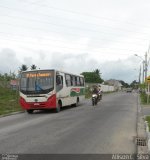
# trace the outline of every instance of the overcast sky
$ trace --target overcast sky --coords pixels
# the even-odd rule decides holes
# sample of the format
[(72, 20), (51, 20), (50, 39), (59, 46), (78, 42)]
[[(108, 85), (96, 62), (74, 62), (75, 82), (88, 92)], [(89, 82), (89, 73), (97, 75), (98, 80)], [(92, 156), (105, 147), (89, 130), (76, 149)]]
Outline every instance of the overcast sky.
[[(92, 71), (98, 68), (101, 71), (103, 80), (107, 80), (112, 78), (122, 80), (129, 83), (134, 80), (138, 80), (139, 70), (142, 63), (142, 59), (148, 50), (150, 42), (150, 0), (69, 0), (0, 0), (0, 73), (11, 72), (17, 73), (17, 71), (22, 64), (26, 64), (28, 66), (35, 64), (38, 68), (43, 69), (55, 68), (66, 71), (78, 74), (87, 71)], [(141, 58), (134, 56), (134, 54), (138, 54)], [(148, 53), (148, 58), (150, 57)]]

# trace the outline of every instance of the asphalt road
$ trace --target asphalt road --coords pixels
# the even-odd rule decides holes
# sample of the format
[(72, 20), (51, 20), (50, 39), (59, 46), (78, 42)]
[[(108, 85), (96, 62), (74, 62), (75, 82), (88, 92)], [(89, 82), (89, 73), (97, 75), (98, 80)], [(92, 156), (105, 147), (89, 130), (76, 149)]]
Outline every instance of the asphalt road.
[(6, 117), (0, 118), (0, 153), (39, 153), (37, 154), (46, 153), (114, 153), (126, 153), (130, 154), (136, 153), (136, 148), (134, 138), (136, 135), (136, 127), (137, 105), (137, 93), (115, 93), (113, 94), (109, 94), (104, 96), (101, 102), (95, 107), (91, 106), (91, 101), (87, 100), (77, 107), (65, 108), (62, 112), (58, 113), (48, 112), (41, 112), (30, 115), (23, 113)]

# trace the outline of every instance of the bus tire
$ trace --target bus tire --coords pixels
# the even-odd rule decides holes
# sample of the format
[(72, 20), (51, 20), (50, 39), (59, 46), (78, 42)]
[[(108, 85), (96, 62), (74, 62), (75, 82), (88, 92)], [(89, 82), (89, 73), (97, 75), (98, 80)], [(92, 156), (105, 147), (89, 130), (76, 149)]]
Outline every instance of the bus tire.
[(93, 98), (92, 100), (92, 104), (94, 107), (95, 103), (95, 100)]
[(75, 107), (79, 106), (79, 101), (80, 103), (79, 98), (78, 96), (75, 104)]
[(27, 110), (28, 115), (29, 114), (33, 114), (33, 111), (35, 110)]
[(58, 113), (61, 111), (62, 104), (61, 101), (58, 101), (57, 108), (56, 106), (55, 112)]
[(97, 105), (98, 101), (99, 100), (95, 99), (95, 105)]

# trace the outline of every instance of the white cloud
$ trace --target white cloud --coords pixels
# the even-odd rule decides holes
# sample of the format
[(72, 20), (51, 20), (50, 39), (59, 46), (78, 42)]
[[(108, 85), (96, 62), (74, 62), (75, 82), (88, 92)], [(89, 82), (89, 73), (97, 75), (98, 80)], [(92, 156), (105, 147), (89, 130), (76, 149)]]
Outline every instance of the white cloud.
[(2, 73), (6, 73), (7, 71), (7, 73), (11, 71), (11, 72), (15, 72), (15, 74), (18, 68), (21, 64), (17, 57), (15, 52), (13, 50), (6, 48), (1, 51), (0, 52), (0, 72)]
[(134, 80), (138, 81), (139, 79), (140, 62), (138, 58), (137, 60), (135, 56), (132, 56), (128, 58), (123, 60), (111, 61), (105, 62), (101, 65), (102, 71), (102, 77), (104, 77), (104, 79), (113, 79), (124, 80), (126, 82), (130, 83)]
[(41, 50), (38, 54), (24, 56), (24, 58), (22, 59), (18, 59), (16, 54), (13, 50), (9, 49), (3, 49), (0, 53), (0, 61), (1, 59), (0, 68), (1, 68), (0, 72), (5, 72), (14, 71), (16, 72), (22, 64), (25, 64), (30, 68), (31, 65), (34, 64), (38, 67), (36, 68), (44, 69), (48, 69), (52, 68), (69, 72), (79, 74), (86, 71), (92, 71), (96, 69), (100, 69), (100, 71), (102, 74), (102, 78), (106, 80), (111, 78), (120, 80), (124, 80), (125, 82), (129, 82), (129, 83), (134, 80), (138, 80), (139, 69), (140, 65), (140, 59), (139, 59), (134, 56), (132, 56), (126, 59), (120, 59), (112, 61), (99, 62), (99, 59), (91, 58), (91, 56), (90, 55), (86, 53), (78, 55), (72, 54), (67, 53), (67, 54), (58, 52), (52, 53), (46, 53), (42, 51)]

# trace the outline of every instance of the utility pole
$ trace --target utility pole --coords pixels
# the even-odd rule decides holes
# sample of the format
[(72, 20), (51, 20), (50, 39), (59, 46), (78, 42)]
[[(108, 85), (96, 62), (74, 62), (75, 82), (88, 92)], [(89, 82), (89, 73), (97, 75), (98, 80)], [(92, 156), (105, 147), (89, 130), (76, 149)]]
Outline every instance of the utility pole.
[(145, 54), (145, 80), (146, 82), (147, 74), (147, 69), (148, 65), (147, 58), (147, 51)]
[(148, 66), (147, 53), (146, 51), (145, 56), (145, 82), (146, 86), (147, 90), (146, 88), (147, 92), (147, 105), (149, 102), (149, 98), (150, 94), (149, 96), (150, 92), (150, 85), (147, 81), (147, 76)]
[(141, 84), (141, 65), (140, 65), (139, 78), (139, 84)]
[(143, 73), (142, 71), (143, 74), (142, 79), (142, 83), (144, 83), (144, 76), (145, 66), (144, 68), (145, 64), (144, 66), (145, 61), (143, 59)]
[[(145, 66), (148, 66), (146, 65), (145, 65), (145, 61), (142, 57), (137, 55), (138, 54), (133, 54), (136, 56), (140, 58), (141, 59), (142, 59), (143, 66), (142, 67), (142, 82), (143, 84), (145, 82), (144, 77), (147, 75), (143, 73), (146, 71), (145, 70)], [(145, 56), (147, 60), (147, 55), (145, 55)], [(139, 76), (141, 75), (141, 71), (140, 71), (140, 75)], [(141, 66), (140, 69), (141, 70)]]

